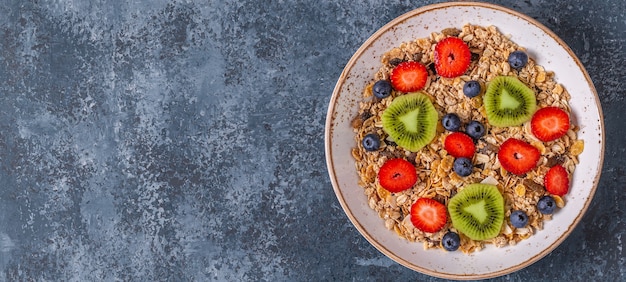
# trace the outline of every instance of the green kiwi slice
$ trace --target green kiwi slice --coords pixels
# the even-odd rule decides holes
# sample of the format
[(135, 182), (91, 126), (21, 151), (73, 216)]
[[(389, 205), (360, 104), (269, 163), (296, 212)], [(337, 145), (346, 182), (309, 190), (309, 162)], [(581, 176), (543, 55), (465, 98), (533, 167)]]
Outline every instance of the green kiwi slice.
[(382, 120), (383, 129), (391, 138), (396, 144), (410, 151), (415, 152), (419, 150), (432, 141), (436, 134), (436, 128), (438, 120), (438, 114), (431, 101), (427, 95), (421, 92), (414, 92), (396, 97), (384, 111), (381, 118)]
[(487, 118), (490, 124), (494, 126), (500, 127), (517, 126), (531, 119), (537, 107), (535, 94), (533, 90), (528, 87), (516, 77), (510, 76), (497, 76), (489, 82), (485, 93), (483, 97), (483, 102), (485, 107)]
[(504, 219), (504, 200), (496, 185), (475, 183), (467, 185), (461, 191), (451, 198), (448, 204), (448, 211), (453, 225), (457, 230), (473, 240), (486, 240), (496, 237), (500, 232)]

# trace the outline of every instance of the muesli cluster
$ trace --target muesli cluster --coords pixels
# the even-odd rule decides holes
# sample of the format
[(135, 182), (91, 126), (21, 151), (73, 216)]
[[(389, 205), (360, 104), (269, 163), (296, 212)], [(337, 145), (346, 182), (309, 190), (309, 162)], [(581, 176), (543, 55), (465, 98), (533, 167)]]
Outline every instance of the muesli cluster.
[(519, 46), (492, 26), (486, 27), (467, 24), (461, 28), (449, 28), (401, 45), (383, 54), (380, 68), (374, 75), (371, 83), (364, 89), (357, 116), (352, 121), (357, 145), (352, 151), (359, 177), (359, 185), (363, 187), (370, 207), (382, 218), (381, 225), (410, 241), (423, 243), (424, 247), (472, 253), (492, 244), (498, 247), (513, 245), (543, 229), (543, 221), (551, 219), (552, 214), (565, 206), (571, 178), (585, 143), (577, 138), (578, 126), (570, 119), (569, 92), (554, 80), (553, 73), (536, 64), (523, 47)]

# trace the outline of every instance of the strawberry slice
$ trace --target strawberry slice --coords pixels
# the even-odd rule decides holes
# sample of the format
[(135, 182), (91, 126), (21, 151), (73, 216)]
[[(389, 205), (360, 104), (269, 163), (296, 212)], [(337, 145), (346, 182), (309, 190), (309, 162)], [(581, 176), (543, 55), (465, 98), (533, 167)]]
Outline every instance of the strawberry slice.
[(423, 232), (434, 233), (441, 230), (447, 222), (447, 211), (445, 205), (433, 199), (427, 198), (419, 198), (411, 207), (410, 216), (410, 220), (415, 227)]
[(497, 154), (498, 159), (502, 167), (509, 172), (518, 175), (524, 174), (535, 167), (540, 158), (540, 153), (537, 148), (524, 141), (514, 138), (510, 138), (503, 142)]
[(455, 37), (447, 37), (436, 44), (434, 52), (434, 60), (436, 72), (443, 77), (450, 78), (460, 76), (468, 70), (471, 60), (471, 53), (467, 44), (462, 39)]
[(562, 109), (555, 107), (545, 107), (536, 111), (531, 120), (531, 131), (535, 137), (542, 141), (546, 142), (555, 140), (565, 135), (570, 127), (570, 122), (569, 115)]
[(569, 187), (569, 181), (568, 174), (566, 170), (563, 166), (559, 165), (555, 165), (549, 169), (544, 178), (544, 184), (546, 189), (549, 193), (554, 195), (561, 196), (565, 195), (568, 191)]
[(399, 64), (393, 69), (390, 78), (392, 87), (398, 91), (405, 92), (405, 93), (417, 91), (422, 89), (425, 85), (427, 81), (428, 76), (428, 72), (425, 66), (418, 62), (412, 61), (407, 61)]
[(464, 133), (460, 132), (454, 132), (447, 136), (444, 142), (444, 149), (451, 155), (457, 158), (461, 157), (465, 157), (471, 159), (475, 152), (475, 146), (472, 138), (468, 135)]
[(388, 160), (383, 164), (378, 173), (379, 182), (381, 186), (390, 192), (400, 192), (410, 188), (417, 182), (417, 175), (415, 167), (409, 161), (399, 158)]

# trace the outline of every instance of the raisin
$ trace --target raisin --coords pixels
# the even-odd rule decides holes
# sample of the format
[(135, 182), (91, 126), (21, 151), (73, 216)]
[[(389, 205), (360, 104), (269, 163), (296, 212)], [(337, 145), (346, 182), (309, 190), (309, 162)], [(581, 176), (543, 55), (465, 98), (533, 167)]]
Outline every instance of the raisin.
[(419, 62), (421, 61), (423, 55), (421, 54), (423, 53), (415, 53), (414, 55), (413, 53), (413, 57), (412, 55), (414, 61)]
[(400, 58), (394, 58), (390, 60), (389, 59), (389, 63), (390, 65), (395, 67), (396, 66), (402, 62), (404, 61)]
[(449, 36), (458, 37), (458, 36), (461, 32), (462, 31), (456, 28), (447, 28), (442, 30), (442, 34)]

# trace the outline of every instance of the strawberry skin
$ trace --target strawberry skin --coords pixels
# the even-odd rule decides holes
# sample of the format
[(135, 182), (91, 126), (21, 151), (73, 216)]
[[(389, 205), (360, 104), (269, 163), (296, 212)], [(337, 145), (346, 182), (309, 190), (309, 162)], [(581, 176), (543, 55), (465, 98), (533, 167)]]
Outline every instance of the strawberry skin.
[(468, 135), (464, 133), (460, 132), (454, 132), (447, 136), (444, 142), (444, 149), (451, 155), (457, 158), (461, 157), (465, 157), (471, 159), (475, 152), (475, 146), (472, 138)]
[(436, 44), (434, 52), (434, 60), (436, 72), (443, 77), (450, 78), (459, 76), (466, 72), (470, 65), (471, 59), (471, 53), (467, 44), (462, 39), (455, 37), (447, 37)]
[(555, 140), (565, 135), (570, 127), (570, 122), (569, 115), (562, 109), (555, 107), (545, 107), (536, 111), (531, 120), (531, 131), (536, 138), (542, 141), (546, 142)]
[(569, 187), (569, 179), (568, 174), (566, 170), (563, 166), (559, 165), (555, 165), (549, 169), (544, 178), (544, 185), (546, 189), (549, 193), (555, 195), (562, 196), (568, 193)]
[(503, 142), (497, 154), (498, 159), (502, 167), (509, 172), (518, 175), (524, 174), (535, 167), (540, 158), (540, 153), (537, 148), (524, 141), (514, 138), (510, 138)]
[(417, 182), (417, 173), (415, 168), (409, 161), (399, 158), (388, 160), (383, 164), (378, 173), (379, 182), (381, 186), (390, 192), (394, 193), (406, 190), (412, 187)]
[(412, 61), (407, 61), (399, 64), (393, 69), (390, 78), (391, 83), (393, 88), (398, 91), (407, 93), (410, 92), (414, 92), (422, 89), (425, 85), (427, 81), (428, 77), (428, 72), (425, 66), (418, 62)]
[(427, 198), (419, 198), (411, 207), (410, 215), (411, 215), (410, 219), (413, 225), (418, 229), (424, 232), (433, 233), (440, 231), (444, 227), (447, 222), (447, 209), (443, 204), (433, 199)]

